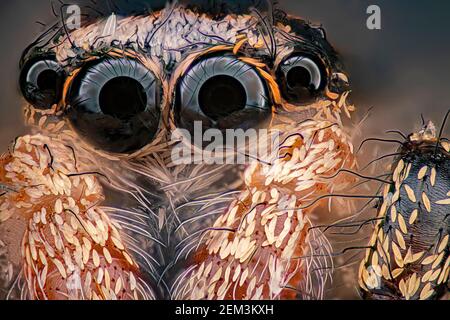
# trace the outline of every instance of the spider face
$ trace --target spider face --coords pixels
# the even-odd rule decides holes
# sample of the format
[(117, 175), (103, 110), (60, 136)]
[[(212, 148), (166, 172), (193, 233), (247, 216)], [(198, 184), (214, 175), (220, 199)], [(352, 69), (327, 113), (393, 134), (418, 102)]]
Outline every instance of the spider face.
[(52, 45), (27, 51), (21, 73), (21, 89), (32, 109), (56, 113), (59, 119), (67, 121), (80, 138), (99, 150), (118, 154), (131, 153), (151, 144), (160, 132), (173, 130), (170, 126), (191, 128), (194, 121), (201, 121), (206, 128), (231, 129), (257, 127), (288, 105), (293, 109), (289, 112), (315, 114), (310, 105), (321, 99), (337, 98), (348, 89), (348, 84), (335, 53), (326, 40), (323, 31), (297, 19), (282, 17), (269, 29), (264, 18), (256, 15), (229, 15), (218, 18), (177, 7), (148, 16), (120, 18), (113, 15), (108, 20), (96, 22), (54, 40)]
[[(72, 277), (80, 277), (85, 285), (80, 289), (86, 298), (151, 298), (268, 299), (322, 296), (325, 273), (308, 273), (308, 267), (297, 257), (318, 250), (317, 256), (326, 257), (327, 241), (318, 234), (309, 236), (309, 214), (322, 203), (321, 197), (332, 191), (343, 190), (350, 182), (340, 177), (327, 180), (316, 179), (321, 175), (334, 175), (340, 168), (354, 168), (353, 149), (340, 115), (350, 116), (353, 106), (347, 106), (348, 81), (335, 52), (327, 41), (323, 30), (277, 11), (267, 18), (256, 11), (243, 15), (214, 16), (177, 5), (150, 15), (127, 17), (112, 16), (69, 33), (57, 27), (44, 34), (23, 56), (20, 87), (27, 102), (25, 113), (27, 122), (44, 136), (19, 138), (9, 158), (3, 158), (2, 182), (24, 191), (20, 203), (34, 204), (17, 207), (15, 193), (2, 200), (10, 215), (22, 217), (25, 226), (36, 209), (41, 213), (30, 226), (38, 231), (57, 210), (57, 221), (49, 233), (64, 233), (66, 224), (70, 225), (70, 236), (50, 242), (27, 234), (23, 242), (26, 277), (30, 294), (37, 298), (80, 297), (78, 289), (65, 290), (65, 282)], [(254, 159), (245, 166), (225, 166), (200, 163), (174, 164), (169, 155), (174, 144), (170, 134), (178, 128), (194, 132), (198, 121), (202, 130), (213, 129), (221, 132), (262, 128), (280, 133), (280, 141), (266, 159)], [(38, 242), (48, 265), (58, 275), (46, 282), (33, 257)], [(328, 265), (326, 259), (312, 258), (315, 265)], [(29, 195), (25, 190), (31, 186), (43, 189)], [(51, 294), (56, 284), (63, 294)], [(10, 235), (10, 242), (20, 242), (16, 235)], [(98, 187), (98, 180), (104, 180), (104, 189)], [(109, 192), (120, 195), (116, 200)]]

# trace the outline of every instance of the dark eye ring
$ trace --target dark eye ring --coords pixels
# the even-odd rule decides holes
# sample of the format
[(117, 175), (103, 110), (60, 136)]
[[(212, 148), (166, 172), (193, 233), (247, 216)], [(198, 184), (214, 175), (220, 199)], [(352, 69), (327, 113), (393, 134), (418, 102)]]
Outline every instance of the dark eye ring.
[(95, 61), (83, 67), (70, 85), (66, 101), (67, 115), (74, 129), (88, 142), (95, 147), (105, 151), (116, 153), (128, 153), (138, 150), (151, 142), (159, 131), (160, 117), (160, 106), (162, 95), (162, 86), (160, 81), (153, 72), (136, 60), (124, 58), (103, 58)]
[(23, 95), (26, 100), (35, 107), (39, 109), (49, 109), (60, 101), (62, 94), (62, 89), (66, 76), (64, 69), (60, 66), (53, 55), (47, 55), (34, 58), (25, 63), (21, 70), (20, 77), (20, 87)]

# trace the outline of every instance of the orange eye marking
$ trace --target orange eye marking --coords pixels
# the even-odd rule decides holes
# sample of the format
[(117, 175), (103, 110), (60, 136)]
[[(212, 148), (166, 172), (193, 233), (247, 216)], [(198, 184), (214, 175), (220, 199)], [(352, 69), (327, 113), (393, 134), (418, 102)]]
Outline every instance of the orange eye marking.
[(277, 83), (273, 77), (267, 72), (261, 68), (257, 67), (258, 72), (260, 73), (263, 78), (267, 80), (273, 96), (275, 104), (277, 105), (281, 105), (282, 103), (281, 95), (279, 87)]
[(239, 57), (239, 61), (240, 60), (248, 64), (258, 68), (265, 68), (267, 67), (266, 64), (262, 63), (257, 60), (253, 58), (247, 57)]
[(65, 103), (68, 92), (69, 89), (72, 82), (81, 70), (81, 68), (78, 68), (71, 73), (66, 80), (63, 87), (62, 102), (63, 103)]
[(249, 40), (245, 37), (243, 39), (238, 41), (234, 47), (233, 50), (233, 54), (236, 55), (237, 55), (242, 46)]
[(332, 100), (337, 100), (339, 98), (339, 94), (329, 91), (329, 90), (327, 87), (325, 92), (328, 98), (330, 98)]

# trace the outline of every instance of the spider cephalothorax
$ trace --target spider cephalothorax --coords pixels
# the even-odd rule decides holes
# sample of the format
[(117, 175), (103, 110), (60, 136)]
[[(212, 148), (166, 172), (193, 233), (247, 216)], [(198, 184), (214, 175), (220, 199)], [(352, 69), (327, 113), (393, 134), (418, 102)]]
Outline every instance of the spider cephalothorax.
[[(336, 54), (325, 38), (323, 30), (278, 11), (266, 15), (253, 8), (246, 14), (213, 15), (175, 5), (148, 15), (121, 17), (114, 15), (69, 33), (64, 25), (53, 27), (25, 52), (22, 65), (21, 88), (28, 103), (25, 109), (26, 120), (39, 135), (20, 137), (2, 161), (1, 183), (8, 188), (1, 205), (4, 228), (11, 230), (9, 220), (28, 230), (19, 234), (5, 231), (10, 248), (21, 250), (12, 260), (21, 267), (28, 291), (23, 294), (33, 298), (141, 298), (242, 299), (321, 298), (330, 267), (328, 240), (319, 232), (311, 230), (310, 214), (326, 200), (328, 194), (344, 190), (351, 181), (341, 176), (322, 180), (323, 175), (331, 176), (343, 168), (352, 169), (355, 165), (352, 145), (341, 115), (349, 117), (354, 108), (347, 104), (348, 82)], [(249, 156), (245, 164), (174, 163), (170, 152), (178, 142), (171, 134), (179, 128), (193, 134), (199, 121), (202, 132), (210, 128), (225, 134), (228, 130), (269, 129), (269, 136), (279, 134), (279, 142), (263, 157)]]

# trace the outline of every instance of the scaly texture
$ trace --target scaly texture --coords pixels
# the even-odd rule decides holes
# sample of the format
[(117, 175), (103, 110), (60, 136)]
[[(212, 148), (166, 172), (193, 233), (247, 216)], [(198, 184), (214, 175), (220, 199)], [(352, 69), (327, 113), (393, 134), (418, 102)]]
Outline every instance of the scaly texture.
[(328, 275), (326, 271), (330, 264), (330, 249), (325, 237), (310, 230), (312, 225), (308, 217), (319, 205), (326, 203), (327, 194), (345, 189), (350, 181), (338, 178), (327, 180), (320, 177), (333, 175), (342, 168), (353, 169), (356, 163), (353, 154), (353, 148), (347, 136), (338, 125), (319, 113), (315, 118), (294, 126), (283, 123), (273, 126), (277, 129), (282, 129), (281, 143), (270, 159), (266, 159), (268, 164), (256, 160), (245, 172), (245, 188), (239, 197), (206, 233), (204, 243), (200, 245), (195, 257), (195, 269), (186, 273), (184, 283), (177, 288), (176, 297), (195, 299), (293, 299), (299, 296), (307, 299), (323, 297), (324, 284)]
[(76, 161), (70, 148), (53, 139), (38, 135), (21, 137), (15, 142), (12, 152), (2, 157), (0, 181), (11, 191), (2, 197), (1, 208), (1, 220), (6, 221), (13, 216), (19, 216), (27, 221), (27, 227), (22, 239), (21, 252), (23, 259), (23, 273), (27, 282), (29, 298), (36, 299), (128, 299), (151, 298), (152, 294), (143, 284), (138, 275), (138, 267), (124, 246), (120, 232), (120, 226), (110, 219), (98, 206), (104, 200), (102, 188), (93, 173), (85, 173), (78, 171)]
[(390, 184), (385, 185), (382, 203), (379, 208), (378, 220), (363, 261), (361, 263), (359, 273), (359, 282), (365, 297), (372, 299), (390, 299), (423, 300), (439, 298), (446, 292), (450, 268), (450, 256), (449, 238), (450, 226), (448, 221), (450, 204), (450, 181), (449, 143), (442, 141), (436, 147), (437, 141), (434, 126), (431, 122), (422, 132), (410, 136), (402, 148), (400, 157), (394, 164)]
[[(351, 180), (329, 177), (342, 168), (352, 169), (355, 164), (349, 139), (340, 115), (349, 115), (355, 108), (346, 104), (349, 84), (336, 53), (328, 42), (322, 29), (275, 10), (266, 16), (254, 9), (247, 14), (208, 15), (175, 4), (155, 13), (128, 17), (112, 16), (95, 21), (69, 33), (64, 26), (56, 25), (40, 36), (23, 54), (22, 71), (25, 80), (31, 63), (43, 58), (52, 60), (60, 69), (61, 82), (50, 105), (36, 104), (47, 93), (42, 93), (36, 83), (23, 81), (22, 90), (30, 105), (24, 106), (27, 125), (44, 136), (20, 138), (10, 155), (5, 156), (1, 168), (12, 171), (11, 163), (17, 163), (30, 174), (4, 183), (11, 186), (1, 200), (8, 204), (0, 212), (8, 220), (5, 226), (16, 223), (17, 227), (7, 227), (8, 258), (23, 269), (31, 297), (55, 299), (106, 298), (137, 298), (150, 298), (154, 296), (161, 299), (204, 296), (204, 288), (186, 289), (185, 276), (202, 263), (218, 262), (203, 279), (207, 287), (216, 286), (210, 297), (230, 296), (229, 283), (214, 277), (220, 268), (230, 280), (226, 263), (232, 263), (237, 276), (244, 276), (246, 267), (249, 273), (235, 298), (321, 298), (332, 268), (328, 240), (316, 229), (310, 230), (312, 213), (327, 200), (318, 198), (345, 188)], [(271, 162), (270, 167), (257, 161), (249, 165), (174, 164), (170, 155), (176, 143), (171, 135), (180, 125), (180, 85), (199, 61), (220, 55), (228, 56), (231, 66), (237, 63), (257, 76), (265, 112), (264, 120), (254, 126), (281, 132), (283, 142), (265, 162)], [(132, 137), (142, 131), (135, 124), (148, 125), (139, 114), (129, 114), (135, 122), (106, 113), (90, 89), (79, 93), (76, 84), (93, 82), (85, 78), (89, 70), (98, 75), (100, 64), (128, 60), (158, 81), (158, 94), (156, 101), (161, 112), (155, 135), (138, 147), (123, 145), (125, 153), (114, 153), (106, 145), (127, 136), (127, 143), (134, 145)], [(312, 88), (305, 86), (296, 96), (306, 95), (299, 103), (286, 89), (286, 69), (291, 56), (307, 58), (316, 67), (309, 71), (321, 82)], [(251, 114), (246, 111), (228, 115), (222, 129), (236, 129), (237, 123), (253, 120)], [(123, 62), (112, 68), (111, 78), (134, 76), (136, 70)], [(15, 199), (18, 182), (24, 192), (31, 192), (35, 198)], [(217, 244), (227, 233), (237, 247), (232, 255), (230, 242)], [(87, 288), (81, 292), (65, 290), (77, 281)], [(20, 251), (19, 240), (24, 232), (23, 257), (16, 257)], [(52, 242), (40, 241), (40, 229)], [(204, 70), (202, 77), (213, 76), (214, 70)], [(103, 191), (96, 178), (105, 177)], [(234, 229), (230, 232), (218, 232), (221, 226)], [(346, 207), (337, 201), (337, 213)], [(261, 272), (261, 279), (255, 279), (252, 272)], [(40, 196), (41, 188), (52, 196)], [(91, 107), (82, 106), (85, 101), (93, 102)], [(103, 192), (113, 194), (104, 201)], [(253, 85), (247, 84), (247, 89), (257, 91)], [(260, 250), (254, 254), (250, 249), (254, 246)], [(267, 265), (251, 260), (251, 255)], [(111, 132), (110, 123), (119, 126)], [(95, 136), (106, 143), (95, 143)], [(269, 288), (263, 283), (271, 278)], [(238, 69), (234, 78), (242, 76)], [(196, 259), (191, 258), (197, 248)]]

